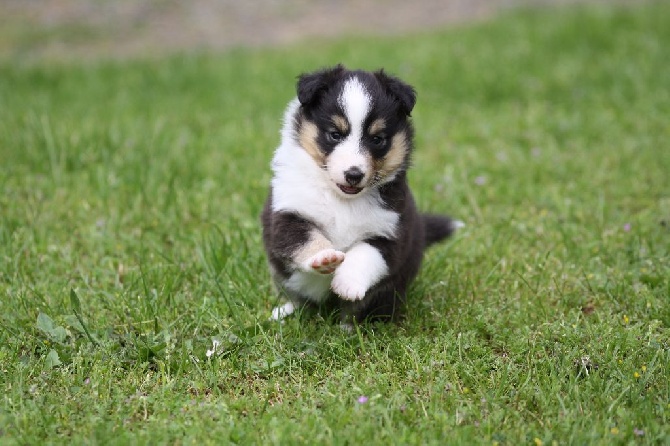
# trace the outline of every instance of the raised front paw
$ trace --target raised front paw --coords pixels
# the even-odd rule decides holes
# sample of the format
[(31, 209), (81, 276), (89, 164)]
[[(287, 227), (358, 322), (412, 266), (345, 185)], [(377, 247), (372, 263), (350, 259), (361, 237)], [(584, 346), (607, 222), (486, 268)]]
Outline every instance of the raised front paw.
[(335, 272), (336, 268), (344, 261), (345, 255), (343, 252), (332, 249), (325, 249), (312, 256), (306, 263), (307, 267), (317, 273), (326, 275)]
[(346, 271), (341, 274), (339, 269), (335, 274), (331, 283), (331, 288), (335, 294), (336, 294), (341, 298), (348, 301), (357, 301), (362, 299), (365, 295), (368, 289), (368, 282), (355, 274), (346, 274)]

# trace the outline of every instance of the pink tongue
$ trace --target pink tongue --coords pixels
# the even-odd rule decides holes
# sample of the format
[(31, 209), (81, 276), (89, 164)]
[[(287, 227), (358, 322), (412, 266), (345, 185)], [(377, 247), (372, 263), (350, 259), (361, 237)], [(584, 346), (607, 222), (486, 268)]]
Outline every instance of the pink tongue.
[(355, 194), (359, 192), (360, 192), (361, 189), (356, 187), (345, 186), (343, 185), (339, 185), (340, 189), (344, 192), (350, 194)]

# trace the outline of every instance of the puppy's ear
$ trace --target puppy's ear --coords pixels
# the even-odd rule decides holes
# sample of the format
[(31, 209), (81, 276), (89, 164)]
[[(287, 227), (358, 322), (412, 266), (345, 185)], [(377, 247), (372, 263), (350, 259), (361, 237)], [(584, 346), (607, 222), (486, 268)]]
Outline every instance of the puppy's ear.
[(409, 85), (397, 78), (386, 74), (383, 69), (374, 73), (377, 79), (385, 89), (386, 93), (396, 98), (400, 105), (403, 112), (409, 117), (416, 102), (416, 91)]
[(344, 65), (338, 64), (337, 66), (307, 74), (303, 74), (298, 78), (297, 89), (298, 99), (302, 105), (308, 105), (317, 99), (321, 93), (325, 91), (334, 81), (336, 81), (345, 70)]

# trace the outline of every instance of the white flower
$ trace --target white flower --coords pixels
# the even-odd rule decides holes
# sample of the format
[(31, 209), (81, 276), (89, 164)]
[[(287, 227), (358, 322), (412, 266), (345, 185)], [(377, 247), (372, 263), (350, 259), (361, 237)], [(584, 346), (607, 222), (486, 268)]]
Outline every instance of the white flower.
[(217, 353), (217, 348), (220, 346), (221, 342), (217, 339), (213, 338), (212, 341), (213, 345), (211, 350), (207, 350), (206, 353), (206, 357), (209, 358), (215, 354)]

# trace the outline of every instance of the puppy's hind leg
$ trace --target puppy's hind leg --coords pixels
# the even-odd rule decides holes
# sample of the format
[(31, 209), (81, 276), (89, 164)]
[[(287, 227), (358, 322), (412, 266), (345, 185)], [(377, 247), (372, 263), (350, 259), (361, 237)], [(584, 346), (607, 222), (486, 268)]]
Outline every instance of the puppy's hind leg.
[(383, 285), (370, 291), (363, 300), (359, 301), (341, 302), (341, 318), (343, 324), (351, 323), (355, 320), (358, 323), (365, 322), (388, 322), (400, 320), (405, 302), (405, 293), (394, 290), (388, 283)]

